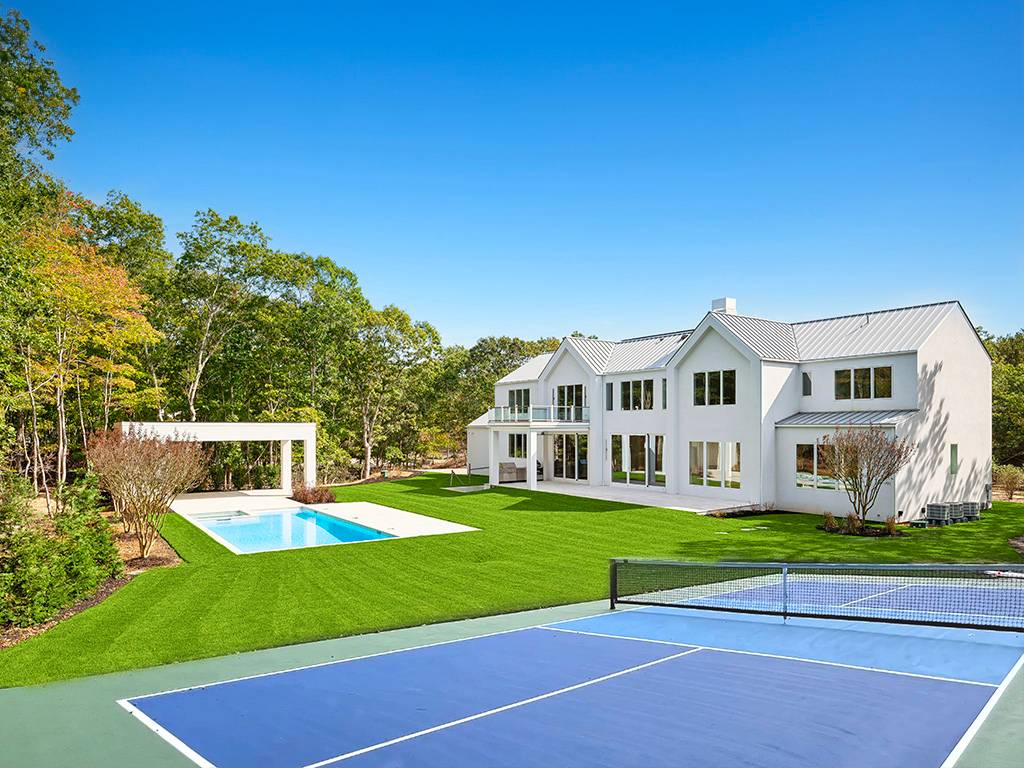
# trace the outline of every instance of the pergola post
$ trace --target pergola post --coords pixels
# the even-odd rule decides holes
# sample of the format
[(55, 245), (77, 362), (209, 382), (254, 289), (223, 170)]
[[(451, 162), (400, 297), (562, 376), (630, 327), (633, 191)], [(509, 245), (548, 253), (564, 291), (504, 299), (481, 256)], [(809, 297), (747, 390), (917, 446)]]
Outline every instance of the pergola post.
[(316, 440), (315, 430), (310, 438), (303, 441), (303, 482), (308, 487), (316, 486)]
[(281, 488), (289, 496), (292, 491), (292, 474), (291, 470), (292, 462), (292, 440), (282, 440), (280, 443), (280, 466)]

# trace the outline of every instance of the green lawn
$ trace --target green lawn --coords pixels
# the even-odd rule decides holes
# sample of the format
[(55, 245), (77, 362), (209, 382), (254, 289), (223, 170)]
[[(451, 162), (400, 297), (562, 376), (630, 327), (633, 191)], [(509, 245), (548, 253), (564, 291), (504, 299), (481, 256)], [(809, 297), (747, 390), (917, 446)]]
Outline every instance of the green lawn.
[(22, 685), (400, 627), (596, 599), (606, 597), (607, 559), (613, 556), (653, 556), (699, 560), (764, 560), (882, 562), (1015, 562), (1021, 559), (1007, 544), (1007, 539), (1024, 533), (1024, 505), (1000, 503), (978, 523), (916, 531), (899, 539), (851, 538), (816, 531), (818, 516), (772, 515), (732, 519), (703, 518), (690, 513), (559, 495), (502, 489), (462, 495), (441, 490), (448, 478), (438, 473), (408, 480), (337, 489), (338, 500), (375, 502), (477, 527), (478, 532), (240, 556), (233, 555), (176, 515), (167, 520), (164, 534), (187, 563), (143, 574), (103, 602), (34, 639), (0, 653), (0, 687)]

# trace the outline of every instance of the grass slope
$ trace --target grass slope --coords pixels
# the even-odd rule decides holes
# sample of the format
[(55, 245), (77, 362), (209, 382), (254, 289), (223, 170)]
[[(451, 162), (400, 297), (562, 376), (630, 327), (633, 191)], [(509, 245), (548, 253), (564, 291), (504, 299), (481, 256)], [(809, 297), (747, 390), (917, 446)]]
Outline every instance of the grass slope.
[[(1014, 562), (1021, 559), (1006, 543), (1008, 538), (1024, 533), (1024, 505), (1000, 503), (978, 523), (919, 531), (899, 539), (855, 538), (825, 534), (815, 529), (821, 518), (802, 515), (772, 515), (734, 519), (705, 518), (690, 513), (513, 489), (460, 494), (443, 491), (444, 476), (428, 475), (408, 480), (336, 489), (339, 501), (371, 501), (478, 527), (479, 532), (239, 556), (233, 555), (176, 515), (167, 519), (164, 534), (187, 563), (145, 573), (104, 601), (35, 638), (0, 653), (0, 687), (24, 685), (360, 633), (602, 598), (606, 596), (607, 558), (614, 556), (655, 556), (700, 560), (762, 560), (880, 562)], [(767, 530), (742, 530), (765, 525)]]

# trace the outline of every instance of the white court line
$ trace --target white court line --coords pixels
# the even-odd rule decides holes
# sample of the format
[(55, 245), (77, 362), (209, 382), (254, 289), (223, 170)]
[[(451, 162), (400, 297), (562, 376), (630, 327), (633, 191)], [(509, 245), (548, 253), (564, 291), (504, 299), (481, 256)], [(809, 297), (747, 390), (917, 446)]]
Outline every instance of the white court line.
[(841, 604), (837, 607), (848, 607), (860, 602), (868, 600), (903, 589), (911, 585), (901, 585), (896, 587), (879, 592)]
[(571, 692), (698, 652), (704, 648), (691, 646), (685, 651), (628, 668), (553, 691), (505, 705), (386, 741), (307, 765), (302, 768), (322, 768), (364, 754), (480, 719), (524, 706), (556, 696)]
[[(123, 706), (128, 702), (169, 694), (201, 689), (238, 682), (322, 667), (347, 663), (375, 657), (440, 646), (471, 640), (497, 636), (532, 629), (536, 629), (605, 615), (608, 611), (543, 624), (539, 624), (456, 638), (366, 654), (343, 659), (336, 659), (328, 661), (232, 678), (146, 694), (131, 696), (116, 701)], [(621, 613), (643, 609), (641, 606), (619, 609)]]
[(202, 768), (216, 768), (216, 766), (146, 715), (127, 700), (118, 700), (119, 704), (148, 728), (180, 753)]
[(996, 689), (978, 715), (941, 765), (940, 768), (952, 768), (958, 761), (985, 721), (994, 709), (997, 703), (1009, 686), (1012, 681), (1024, 666), (1024, 655), (1022, 655), (1007, 675)]
[[(883, 674), (918, 678), (984, 687), (997, 688), (996, 684), (939, 676), (893, 670), (777, 654), (733, 649), (703, 645), (699, 645), (704, 650), (743, 655), (771, 658), (857, 670)], [(541, 626), (545, 630), (617, 639), (684, 647), (693, 647), (694, 644), (637, 637), (568, 629), (554, 626)]]

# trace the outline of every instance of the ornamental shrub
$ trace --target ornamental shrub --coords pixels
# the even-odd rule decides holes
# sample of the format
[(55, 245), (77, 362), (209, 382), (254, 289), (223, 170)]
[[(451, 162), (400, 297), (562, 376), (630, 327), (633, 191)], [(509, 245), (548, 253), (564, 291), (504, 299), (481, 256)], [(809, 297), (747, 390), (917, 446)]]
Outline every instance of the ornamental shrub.
[(95, 479), (87, 478), (66, 489), (50, 530), (32, 516), (29, 504), (32, 497), (30, 486), (18, 477), (2, 477), (0, 481), (0, 625), (30, 626), (50, 619), (61, 610), (94, 593), (106, 580), (123, 574), (123, 564), (114, 544), (109, 525), (100, 514)]
[(300, 503), (305, 504), (317, 504), (332, 503), (336, 501), (334, 494), (329, 486), (298, 486), (293, 491), (291, 498)]

